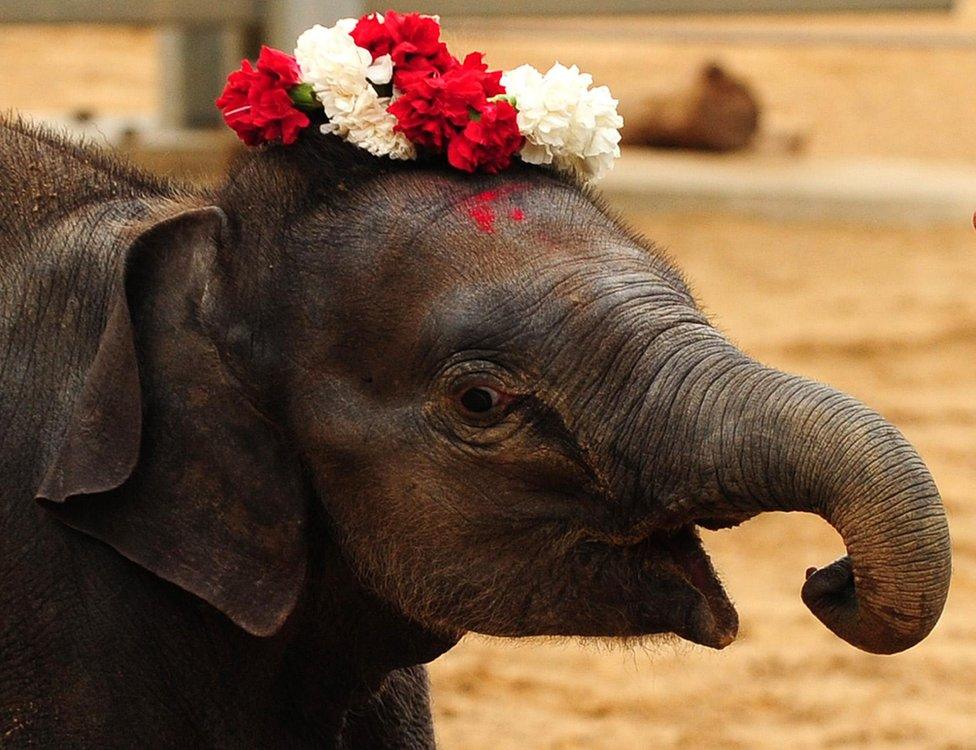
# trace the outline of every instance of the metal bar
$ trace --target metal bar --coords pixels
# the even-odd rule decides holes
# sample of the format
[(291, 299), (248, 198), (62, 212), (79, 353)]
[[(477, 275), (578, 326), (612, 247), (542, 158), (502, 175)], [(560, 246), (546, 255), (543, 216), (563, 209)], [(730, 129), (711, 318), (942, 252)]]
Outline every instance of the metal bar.
[(261, 18), (262, 0), (132, 0), (1, 0), (0, 5), (0, 23), (107, 23), (130, 24), (220, 24), (253, 23)]
[[(693, 22), (663, 22), (658, 24), (604, 25), (566, 20), (554, 25), (538, 17), (517, 19), (499, 19), (492, 22), (491, 33), (493, 38), (499, 35), (517, 35), (524, 38), (528, 35), (545, 33), (549, 39), (580, 37), (584, 33), (589, 40), (623, 41), (672, 44), (677, 43), (770, 46), (835, 46), (892, 49), (941, 49), (976, 50), (976, 36), (969, 31), (941, 30), (923, 27), (912, 30), (901, 28), (827, 27), (770, 27), (745, 24), (729, 27), (697, 24)], [(451, 20), (452, 32), (460, 34), (476, 34), (484, 30), (484, 20), (464, 18)]]
[[(430, 13), (438, 13), (448, 16), (470, 15), (475, 16), (522, 16), (647, 14), (706, 13), (725, 14), (848, 11), (935, 10), (951, 10), (955, 0), (605, 0), (597, 4), (589, 0), (532, 0), (531, 4), (522, 0), (451, 0), (447, 2), (417, 2), (416, 7)], [(381, 2), (369, 2), (369, 10), (385, 10), (385, 4)]]
[(214, 102), (224, 84), (227, 73), (237, 67), (244, 52), (244, 34), (237, 29), (208, 26), (168, 27), (160, 35), (160, 52), (162, 56), (162, 123), (171, 128), (197, 128), (219, 124), (220, 118)]
[[(197, 0), (3, 0), (0, 4), (0, 23), (71, 22), (150, 24), (198, 24), (255, 23), (266, 17), (284, 19), (282, 30), (312, 21), (322, 23), (344, 16), (355, 16), (366, 10), (385, 10), (389, 3), (342, 0), (331, 2), (307, 0), (223, 0), (208, 2)], [(416, 9), (453, 16), (556, 15), (594, 15), (676, 13), (731, 13), (906, 10), (950, 10), (954, 0), (609, 0), (596, 4), (589, 0), (535, 0), (529, 5), (523, 0), (451, 0), (447, 2), (424, 2), (417, 0)], [(287, 21), (290, 16), (303, 19), (300, 24)]]
[(319, 0), (278, 0), (265, 3), (265, 25), (266, 43), (284, 50), (292, 51), (299, 35), (305, 30), (316, 24), (329, 26), (344, 17), (359, 17), (366, 12), (366, 4), (358, 0), (333, 0), (326, 2)]

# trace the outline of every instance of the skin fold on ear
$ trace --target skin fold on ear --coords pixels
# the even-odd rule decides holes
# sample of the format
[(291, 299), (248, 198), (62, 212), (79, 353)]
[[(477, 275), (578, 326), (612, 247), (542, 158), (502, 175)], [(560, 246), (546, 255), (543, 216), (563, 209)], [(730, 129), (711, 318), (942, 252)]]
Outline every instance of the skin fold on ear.
[(276, 429), (245, 396), (244, 390), (229, 372), (200, 320), (199, 305), (207, 285), (216, 273), (218, 249), (226, 218), (220, 208), (210, 207), (178, 211), (143, 230), (128, 248), (120, 288), (62, 441), (36, 495), (63, 522), (111, 545), (129, 559), (210, 603), (248, 632), (262, 637), (276, 633), (293, 609), (304, 584), (307, 552), (305, 542), (306, 494), (300, 465)]

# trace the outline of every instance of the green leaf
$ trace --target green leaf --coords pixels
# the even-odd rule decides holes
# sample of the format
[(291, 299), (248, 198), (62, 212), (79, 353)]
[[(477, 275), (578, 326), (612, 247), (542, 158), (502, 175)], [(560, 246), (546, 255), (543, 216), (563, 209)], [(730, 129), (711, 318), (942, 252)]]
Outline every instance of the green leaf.
[(320, 109), (321, 105), (316, 96), (311, 83), (301, 83), (291, 88), (288, 93), (295, 106), (304, 109), (313, 110)]
[(516, 103), (516, 96), (509, 94), (499, 94), (489, 98), (488, 101), (493, 102), (507, 101), (512, 107), (517, 108)]

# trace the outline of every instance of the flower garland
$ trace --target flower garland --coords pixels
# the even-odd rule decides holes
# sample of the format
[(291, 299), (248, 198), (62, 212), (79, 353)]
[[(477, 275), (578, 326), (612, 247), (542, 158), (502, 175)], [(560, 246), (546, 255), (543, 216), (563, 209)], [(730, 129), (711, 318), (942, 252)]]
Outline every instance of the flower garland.
[(557, 63), (545, 75), (528, 64), (507, 72), (489, 70), (481, 53), (471, 53), (461, 61), (452, 55), (441, 40), (438, 17), (391, 12), (341, 20), (330, 28), (316, 25), (299, 36), (294, 55), (264, 46), (254, 67), (248, 60), (228, 78), (227, 85), (216, 103), (226, 122), (248, 146), (276, 141), (289, 146), (317, 116), (321, 132), (335, 135), (377, 156), (410, 161), (423, 155), (444, 155), (451, 166), (467, 172), (497, 173), (509, 167), (513, 158), (574, 172), (590, 182), (604, 177), (620, 154), (619, 143), (623, 121), (607, 86), (592, 87), (592, 77)]

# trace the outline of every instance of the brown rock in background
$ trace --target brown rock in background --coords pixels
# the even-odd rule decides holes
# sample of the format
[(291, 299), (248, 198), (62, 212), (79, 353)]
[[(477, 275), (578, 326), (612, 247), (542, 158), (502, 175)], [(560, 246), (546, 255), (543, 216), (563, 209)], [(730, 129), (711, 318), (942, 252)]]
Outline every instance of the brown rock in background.
[(691, 87), (648, 97), (629, 113), (622, 134), (624, 144), (717, 151), (731, 151), (744, 148), (751, 143), (759, 127), (761, 107), (751, 88), (745, 83), (731, 76), (718, 63), (709, 63), (703, 67)]

